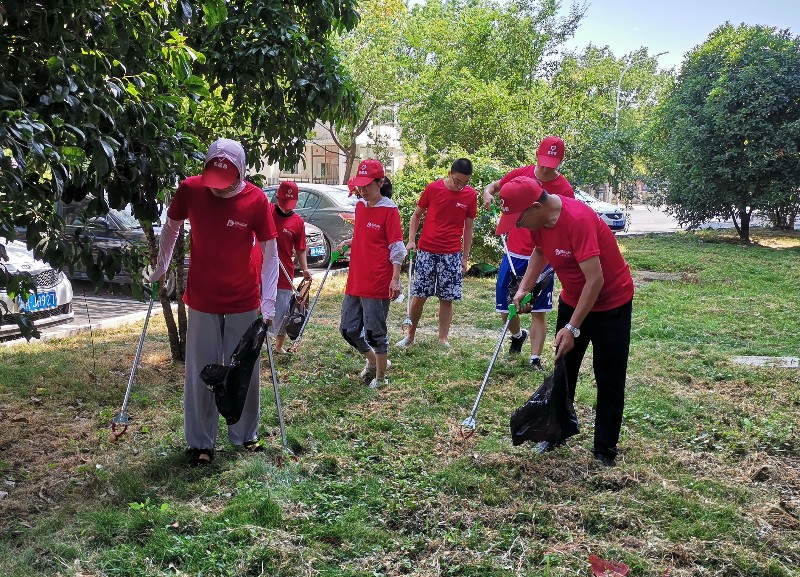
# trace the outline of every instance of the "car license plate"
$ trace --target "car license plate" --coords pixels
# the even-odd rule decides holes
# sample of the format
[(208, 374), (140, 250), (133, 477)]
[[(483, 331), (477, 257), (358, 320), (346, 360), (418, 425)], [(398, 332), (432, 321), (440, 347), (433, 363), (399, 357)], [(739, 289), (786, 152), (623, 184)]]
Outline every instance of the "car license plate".
[(57, 297), (55, 291), (49, 291), (47, 292), (41, 292), (37, 295), (33, 294), (30, 295), (27, 302), (24, 307), (28, 312), (31, 312), (53, 308), (57, 307)]
[(614, 220), (613, 222), (613, 226), (618, 227), (623, 227), (624, 225), (624, 220)]
[(310, 256), (324, 256), (325, 252), (325, 247), (323, 246), (313, 246), (315, 247), (310, 247), (309, 254), (310, 252)]

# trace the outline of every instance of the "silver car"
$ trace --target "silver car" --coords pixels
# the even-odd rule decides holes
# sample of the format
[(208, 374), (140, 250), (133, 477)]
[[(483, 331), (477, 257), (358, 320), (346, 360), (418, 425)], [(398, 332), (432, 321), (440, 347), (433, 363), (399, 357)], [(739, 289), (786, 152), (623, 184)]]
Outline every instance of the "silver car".
[(70, 282), (62, 272), (55, 270), (46, 263), (35, 259), (32, 252), (28, 250), (24, 244), (18, 241), (8, 242), (0, 238), (0, 257), (4, 251), (8, 259), (0, 258), (0, 268), (11, 274), (18, 273), (30, 274), (35, 284), (35, 291), (24, 298), (17, 294), (13, 299), (4, 288), (0, 290), (0, 339), (20, 335), (20, 329), (17, 322), (21, 310), (27, 311), (35, 326), (40, 327), (69, 322), (75, 317), (72, 308), (73, 290)]
[[(323, 258), (316, 263), (321, 266), (327, 266), (332, 252), (341, 241), (352, 237), (355, 208), (357, 200), (355, 196), (349, 196), (347, 188), (342, 189), (335, 186), (321, 184), (296, 182), (299, 192), (297, 205), (294, 210), (307, 222), (321, 229), (324, 236), (325, 252)], [(276, 202), (275, 196), (278, 186), (274, 185), (263, 188), (271, 202)], [(312, 257), (318, 256), (309, 247), (309, 265)]]
[(629, 225), (628, 216), (622, 207), (616, 206), (600, 200), (591, 195), (579, 190), (575, 190), (575, 198), (583, 202), (592, 208), (601, 219), (615, 232), (626, 231)]

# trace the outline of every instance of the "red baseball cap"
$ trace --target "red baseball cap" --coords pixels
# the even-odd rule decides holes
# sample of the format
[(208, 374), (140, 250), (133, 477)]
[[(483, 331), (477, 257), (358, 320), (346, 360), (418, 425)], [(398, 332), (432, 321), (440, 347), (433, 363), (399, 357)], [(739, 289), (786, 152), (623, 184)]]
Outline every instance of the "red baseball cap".
[(232, 161), (224, 157), (214, 157), (205, 166), (201, 176), (201, 183), (205, 186), (217, 189), (226, 189), (239, 179), (239, 170)]
[(521, 214), (541, 198), (543, 190), (535, 179), (519, 175), (511, 180), (502, 187), (499, 195), (501, 207), (501, 217), (496, 230), (497, 235), (505, 234), (514, 228)]
[(296, 183), (292, 181), (284, 181), (280, 183), (277, 192), (276, 197), (281, 200), (283, 207), (289, 210), (293, 210), (297, 206), (299, 192)]
[(563, 140), (556, 136), (548, 136), (542, 140), (537, 153), (537, 164), (544, 167), (557, 168), (564, 158), (565, 148)]
[(353, 184), (354, 178), (350, 178), (348, 181), (347, 185), (349, 190), (349, 192), (348, 196), (352, 196), (353, 194), (357, 194), (355, 188), (357, 187)]
[(356, 176), (352, 178), (348, 181), (348, 186), (359, 187), (366, 186), (376, 179), (385, 178), (385, 173), (384, 168), (378, 160), (372, 159), (368, 159), (363, 161), (359, 164)]

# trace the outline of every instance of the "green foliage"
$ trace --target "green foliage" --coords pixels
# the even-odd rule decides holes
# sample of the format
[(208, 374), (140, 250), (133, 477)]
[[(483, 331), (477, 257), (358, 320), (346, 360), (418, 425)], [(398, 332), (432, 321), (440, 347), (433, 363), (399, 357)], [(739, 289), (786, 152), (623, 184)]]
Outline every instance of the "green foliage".
[(759, 209), (771, 212), (784, 221), (797, 214), (800, 168), (800, 38), (770, 27), (725, 24), (714, 31), (706, 42), (691, 52), (683, 65), (680, 76), (661, 108), (660, 129), (664, 141), (663, 172), (669, 184), (664, 198), (682, 223), (696, 225), (716, 217), (733, 218), (742, 241), (749, 242), (751, 213)]

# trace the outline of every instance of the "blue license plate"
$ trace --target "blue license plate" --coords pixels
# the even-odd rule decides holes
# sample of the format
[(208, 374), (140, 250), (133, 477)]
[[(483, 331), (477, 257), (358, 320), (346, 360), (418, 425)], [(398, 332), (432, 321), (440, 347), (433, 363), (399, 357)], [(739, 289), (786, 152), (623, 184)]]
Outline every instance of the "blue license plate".
[(325, 247), (323, 246), (313, 246), (315, 247), (310, 247), (309, 252), (310, 256), (324, 256), (325, 252)]
[(624, 225), (624, 220), (614, 220), (613, 222), (613, 226), (618, 227), (623, 227)]
[(41, 292), (37, 295), (35, 294), (31, 294), (28, 299), (27, 303), (25, 303), (24, 308), (27, 312), (32, 312), (54, 308), (57, 306), (57, 297), (55, 291), (49, 291), (47, 292)]

